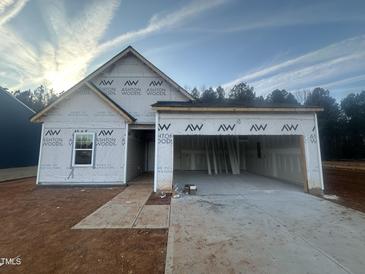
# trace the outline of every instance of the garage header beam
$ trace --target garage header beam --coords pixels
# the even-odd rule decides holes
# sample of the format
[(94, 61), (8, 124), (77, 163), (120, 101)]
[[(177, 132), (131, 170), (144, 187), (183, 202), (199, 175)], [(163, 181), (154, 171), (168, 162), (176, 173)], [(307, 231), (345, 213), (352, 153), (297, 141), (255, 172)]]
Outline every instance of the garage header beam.
[(223, 107), (225, 106), (219, 107), (211, 107), (191, 106), (187, 107), (179, 106), (152, 106), (153, 109), (157, 111), (176, 112), (277, 112), (284, 113), (293, 112), (297, 113), (308, 112), (319, 112), (323, 111), (323, 108), (315, 107), (305, 108), (307, 107), (290, 107), (292, 108), (284, 107)]

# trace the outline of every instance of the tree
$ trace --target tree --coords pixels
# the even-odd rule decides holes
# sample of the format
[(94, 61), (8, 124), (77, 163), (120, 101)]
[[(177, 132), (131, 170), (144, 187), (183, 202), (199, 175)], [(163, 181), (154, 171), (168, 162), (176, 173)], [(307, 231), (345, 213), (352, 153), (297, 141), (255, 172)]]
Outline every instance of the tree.
[(344, 129), (342, 136), (345, 136), (343, 154), (345, 156), (353, 158), (364, 158), (365, 154), (365, 90), (360, 93), (356, 94), (351, 93), (341, 101), (341, 108), (345, 117), (344, 118), (342, 124), (345, 125), (341, 128)]
[(216, 90), (217, 96), (218, 101), (221, 102), (225, 101), (225, 90), (220, 86), (218, 86)]
[(212, 103), (213, 102), (217, 102), (218, 98), (217, 94), (211, 86), (209, 89), (204, 90), (200, 97), (201, 101), (206, 102)]
[(44, 108), (44, 107), (52, 102), (57, 99), (57, 96), (52, 89), (48, 90), (47, 88), (42, 85), (31, 91), (30, 89), (28, 90), (22, 91), (18, 90), (13, 93), (15, 97), (32, 109), (37, 112)]
[(230, 91), (229, 95), (229, 99), (233, 101), (234, 102), (245, 104), (251, 104), (254, 102), (255, 98), (254, 88), (249, 86), (247, 83), (241, 82), (243, 83), (236, 84)]
[(255, 100), (255, 104), (258, 106), (262, 106), (266, 105), (266, 101), (263, 96), (258, 96), (260, 97), (256, 97)]
[(270, 104), (293, 105), (299, 105), (298, 101), (295, 98), (292, 94), (283, 89), (281, 90), (277, 89), (273, 91), (267, 96), (266, 101)]
[(305, 106), (317, 106), (321, 107), (325, 110), (317, 115), (319, 119), (330, 121), (335, 121), (339, 118), (340, 112), (339, 106), (334, 98), (330, 96), (330, 94), (329, 90), (326, 90), (322, 88), (317, 87), (309, 94), (305, 102)]
[(302, 89), (304, 90), (295, 91), (293, 94), (296, 99), (299, 103), (300, 104), (304, 104), (307, 99), (308, 95), (312, 92), (310, 90)]
[(341, 108), (351, 123), (354, 123), (359, 129), (364, 130), (365, 126), (365, 91), (360, 92), (362, 93), (355, 94), (351, 93), (341, 101)]
[(200, 95), (200, 93), (196, 87), (195, 86), (191, 92), (190, 91), (191, 96), (195, 98), (195, 99), (199, 99)]

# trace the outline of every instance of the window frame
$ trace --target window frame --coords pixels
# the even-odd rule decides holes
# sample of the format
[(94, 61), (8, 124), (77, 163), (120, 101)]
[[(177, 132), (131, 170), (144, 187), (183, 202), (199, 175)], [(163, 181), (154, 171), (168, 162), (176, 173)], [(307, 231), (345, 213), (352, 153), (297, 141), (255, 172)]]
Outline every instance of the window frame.
[[(94, 163), (95, 142), (95, 133), (93, 132), (74, 132), (73, 143), (73, 147), (72, 166), (75, 167), (92, 167)], [(92, 147), (91, 149), (87, 148), (76, 148), (76, 141), (77, 135), (92, 135)], [(89, 164), (77, 164), (75, 163), (76, 157), (76, 151), (78, 151), (79, 150), (84, 150), (91, 151), (91, 163)]]

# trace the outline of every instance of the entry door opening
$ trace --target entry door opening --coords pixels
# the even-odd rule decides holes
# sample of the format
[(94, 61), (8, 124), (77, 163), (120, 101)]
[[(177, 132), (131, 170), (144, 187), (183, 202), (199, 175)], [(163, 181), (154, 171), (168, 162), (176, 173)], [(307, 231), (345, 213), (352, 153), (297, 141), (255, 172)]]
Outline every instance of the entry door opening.
[(128, 181), (144, 173), (153, 173), (154, 169), (155, 147), (155, 130), (149, 130), (133, 129), (129, 131), (128, 138), (128, 145), (127, 152), (128, 150), (127, 159), (127, 181)]

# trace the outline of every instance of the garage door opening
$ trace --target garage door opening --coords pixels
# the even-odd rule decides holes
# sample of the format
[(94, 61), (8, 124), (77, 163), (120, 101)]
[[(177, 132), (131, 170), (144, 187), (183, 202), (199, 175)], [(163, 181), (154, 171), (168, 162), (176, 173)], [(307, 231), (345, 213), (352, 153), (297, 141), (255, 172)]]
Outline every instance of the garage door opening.
[[(250, 182), (254, 184), (253, 187), (268, 184), (269, 188), (276, 182), (289, 183), (294, 186), (303, 188), (307, 191), (306, 171), (303, 140), (302, 136), (293, 135), (289, 136), (266, 135), (264, 136), (174, 136), (174, 183), (181, 185), (187, 183), (191, 183), (199, 185), (199, 181), (215, 182), (228, 187), (228, 182), (240, 184)], [(276, 180), (269, 180), (271, 178)]]

